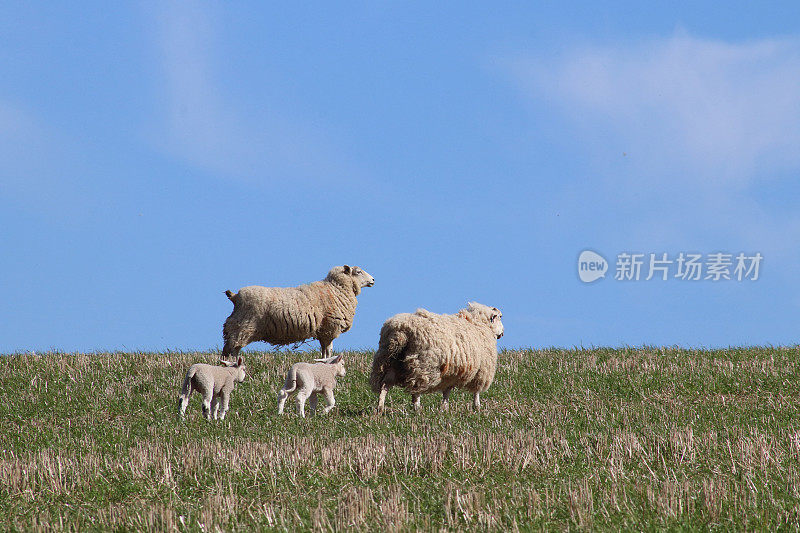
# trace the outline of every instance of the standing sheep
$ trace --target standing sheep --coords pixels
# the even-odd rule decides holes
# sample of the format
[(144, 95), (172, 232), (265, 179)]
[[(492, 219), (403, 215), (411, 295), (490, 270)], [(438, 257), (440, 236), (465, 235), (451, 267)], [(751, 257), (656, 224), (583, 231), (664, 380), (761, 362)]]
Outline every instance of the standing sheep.
[[(223, 361), (224, 367), (200, 363), (192, 365), (185, 376), (179, 401), (180, 416), (184, 417), (189, 398), (193, 391), (197, 391), (203, 396), (202, 405), (203, 414), (206, 419), (224, 419), (229, 405), (230, 396), (236, 383), (240, 383), (244, 381), (246, 374), (246, 367), (241, 356), (237, 361), (232, 363)], [(220, 403), (223, 405), (220, 413)]]
[(279, 392), (278, 415), (283, 413), (285, 402), (292, 393), (296, 391), (297, 410), (301, 417), (305, 417), (304, 407), (306, 401), (310, 396), (311, 410), (316, 412), (317, 406), (317, 394), (322, 393), (325, 397), (327, 405), (323, 410), (326, 415), (335, 405), (333, 391), (336, 385), (336, 377), (343, 377), (346, 373), (342, 359), (342, 353), (337, 356), (323, 359), (317, 359), (315, 364), (302, 362), (294, 364), (290, 369), (287, 374), (284, 386)]
[(497, 340), (503, 335), (502, 314), (497, 308), (471, 302), (467, 309), (463, 309), (454, 315), (439, 315), (420, 308), (413, 314), (406, 313), (395, 315), (384, 323), (380, 335), (379, 347), (374, 357), (370, 378), (371, 389), (379, 395), (378, 411), (383, 412), (387, 391), (394, 386), (402, 387), (411, 392), (414, 409), (420, 409), (420, 394), (441, 391), (443, 395), (442, 409), (446, 409), (451, 390), (456, 387), (463, 388), (474, 393), (473, 407), (480, 409), (480, 393), (486, 391), (493, 381), (497, 362)]
[(314, 338), (319, 341), (323, 358), (331, 356), (331, 342), (352, 326), (358, 296), (362, 288), (374, 286), (374, 277), (358, 267), (334, 266), (324, 280), (296, 287), (278, 288), (255, 286), (244, 287), (235, 294), (228, 290), (226, 294), (234, 305), (233, 311), (224, 323), (223, 330), (224, 345), (221, 358), (236, 357), (244, 346), (256, 341), (264, 341), (274, 345), (287, 345)]

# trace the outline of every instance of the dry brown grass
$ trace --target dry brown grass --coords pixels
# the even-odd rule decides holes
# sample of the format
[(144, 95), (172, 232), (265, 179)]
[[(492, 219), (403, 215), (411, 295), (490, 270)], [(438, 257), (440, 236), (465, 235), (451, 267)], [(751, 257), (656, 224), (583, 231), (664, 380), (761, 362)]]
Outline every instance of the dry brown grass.
[(277, 417), (275, 395), (287, 367), (302, 354), (258, 353), (249, 355), (250, 378), (234, 392), (229, 420), (206, 424), (194, 398), (185, 423), (176, 421), (177, 393), (184, 370), (193, 362), (215, 360), (216, 354), (176, 353), (53, 354), (9, 356), (0, 360), (0, 434), (6, 444), (0, 454), (0, 528), (30, 530), (130, 529), (134, 530), (345, 529), (564, 529), (720, 528), (765, 529), (800, 527), (800, 440), (797, 348), (757, 348), (708, 351), (645, 348), (622, 349), (512, 351), (502, 354), (499, 374), (481, 413), (472, 413), (466, 394), (456, 395), (448, 413), (437, 411), (438, 398), (425, 397), (423, 412), (414, 416), (402, 391), (392, 391), (387, 416), (375, 416), (366, 377), (371, 354), (346, 353), (348, 372), (337, 393), (337, 409), (329, 416), (300, 420), (293, 414)]

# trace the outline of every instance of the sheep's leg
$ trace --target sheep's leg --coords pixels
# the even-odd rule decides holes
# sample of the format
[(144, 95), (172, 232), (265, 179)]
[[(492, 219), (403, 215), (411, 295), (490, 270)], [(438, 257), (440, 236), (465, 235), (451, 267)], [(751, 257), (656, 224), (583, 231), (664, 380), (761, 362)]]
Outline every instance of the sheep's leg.
[(445, 411), (448, 410), (449, 404), (449, 397), (452, 390), (452, 387), (444, 390), (443, 391), (443, 398), (441, 406), (441, 410)]
[(310, 408), (313, 413), (316, 414), (318, 404), (318, 400), (317, 393), (313, 392), (310, 397)]
[(323, 390), (327, 406), (323, 408), (323, 413), (326, 414), (330, 412), (334, 408), (335, 404), (335, 400), (334, 395), (332, 389), (327, 388)]
[(379, 414), (384, 412), (385, 401), (389, 388), (385, 382), (383, 382), (381, 388), (379, 395), (377, 411)]
[(421, 395), (419, 394), (412, 394), (412, 405), (415, 411), (419, 411), (421, 408)]
[(473, 405), (473, 406), (475, 410), (479, 410), (480, 408), (480, 394), (481, 393), (477, 392), (474, 394)]
[(321, 358), (327, 358), (332, 356), (332, 350), (331, 348), (332, 344), (332, 340), (320, 340), (321, 354)]

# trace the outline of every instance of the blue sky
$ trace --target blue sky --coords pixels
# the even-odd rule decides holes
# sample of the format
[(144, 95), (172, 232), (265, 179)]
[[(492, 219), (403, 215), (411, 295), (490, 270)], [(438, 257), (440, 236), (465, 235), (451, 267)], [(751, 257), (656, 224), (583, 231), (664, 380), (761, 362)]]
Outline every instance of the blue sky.
[[(800, 219), (796, 207), (800, 192), (800, 4), (731, 2), (723, 10), (711, 3), (549, 3), (426, 3), (372, 2), (310, 6), (258, 3), (8, 3), (0, 5), (0, 247), (2, 251), (0, 351), (208, 348), (221, 347), (221, 325), (232, 308), (222, 291), (253, 284), (285, 287), (322, 278), (333, 264), (357, 264), (375, 276), (377, 284), (362, 294), (353, 329), (334, 342), (334, 348), (374, 347), (385, 318), (421, 307), (452, 313), (472, 299), (504, 309), (504, 346), (796, 344), (800, 306)], [(615, 255), (624, 251), (663, 253), (760, 252), (764, 257), (758, 281), (614, 281)], [(576, 261), (582, 249), (596, 250), (612, 263), (609, 276), (588, 285), (578, 279)]]

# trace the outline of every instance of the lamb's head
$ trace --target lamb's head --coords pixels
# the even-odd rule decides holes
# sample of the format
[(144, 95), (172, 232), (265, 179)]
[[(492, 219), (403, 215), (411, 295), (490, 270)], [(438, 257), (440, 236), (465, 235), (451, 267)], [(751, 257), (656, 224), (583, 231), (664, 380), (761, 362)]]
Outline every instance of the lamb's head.
[(326, 279), (346, 288), (352, 289), (357, 296), (363, 287), (373, 287), (375, 280), (371, 275), (362, 269), (356, 266), (343, 265), (334, 267), (330, 270)]
[(504, 333), (504, 328), (501, 320), (502, 316), (502, 312), (497, 307), (491, 307), (475, 302), (470, 302), (468, 307), (467, 312), (473, 316), (488, 323), (493, 333), (497, 339), (501, 338)]
[(315, 359), (316, 362), (333, 365), (335, 370), (335, 375), (341, 377), (346, 376), (346, 371), (344, 367), (343, 360), (343, 354), (339, 354), (339, 355), (326, 358), (319, 359)]
[(221, 362), (227, 367), (234, 369), (234, 378), (236, 382), (243, 382), (246, 376), (246, 366), (242, 357), (241, 356), (234, 362), (230, 362), (222, 360)]

